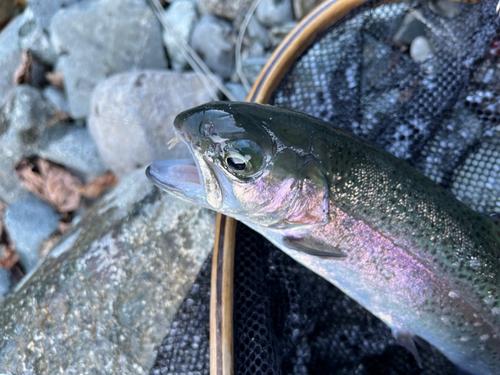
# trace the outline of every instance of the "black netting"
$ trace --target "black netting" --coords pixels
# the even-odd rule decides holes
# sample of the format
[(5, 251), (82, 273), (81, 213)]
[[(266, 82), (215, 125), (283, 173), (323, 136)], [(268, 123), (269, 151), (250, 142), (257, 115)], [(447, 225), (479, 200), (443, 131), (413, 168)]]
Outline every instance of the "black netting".
[[(438, 0), (391, 3), (371, 0), (350, 13), (317, 38), (308, 50), (296, 61), (271, 98), (271, 104), (304, 112), (323, 119), (368, 139), (401, 158), (445, 188), (475, 210), (487, 214), (500, 213), (500, 45), (499, 18), (495, 13), (496, 1), (490, 0), (467, 3)], [(396, 344), (389, 329), (370, 313), (330, 284), (292, 260), (261, 237), (244, 226), (238, 225), (235, 273), (235, 374), (242, 374), (456, 374), (456, 368), (434, 349), (425, 345), (419, 348), (423, 369), (419, 368), (408, 351)], [(194, 301), (192, 292), (181, 309), (159, 352), (152, 374), (208, 373), (208, 295), (206, 290)], [(434, 52), (425, 61), (417, 62), (409, 53), (411, 41), (417, 36), (425, 37)], [(193, 335), (206, 339), (202, 349), (191, 350)], [(186, 314), (187, 304), (193, 304), (204, 314)], [(205, 285), (208, 289), (209, 276), (205, 268)], [(413, 26), (404, 28), (411, 21)]]
[(188, 374), (209, 375), (209, 331), (210, 293), (212, 256), (209, 256), (205, 262), (186, 298), (174, 317), (172, 324), (158, 350), (157, 358), (151, 371), (151, 375), (179, 374)]
[[(500, 126), (500, 49), (499, 18), (495, 13), (496, 1), (483, 1), (472, 4), (456, 2), (403, 2), (388, 4), (370, 1), (322, 34), (295, 63), (283, 80), (270, 100), (271, 104), (304, 112), (332, 123), (371, 141), (404, 160), (445, 188), (475, 210), (488, 214), (500, 212)], [(409, 55), (409, 44), (401, 40), (402, 23), (409, 20), (416, 24), (414, 34), (426, 38), (434, 51), (424, 62), (417, 62)], [(455, 12), (442, 17), (436, 10), (437, 3), (444, 3)]]

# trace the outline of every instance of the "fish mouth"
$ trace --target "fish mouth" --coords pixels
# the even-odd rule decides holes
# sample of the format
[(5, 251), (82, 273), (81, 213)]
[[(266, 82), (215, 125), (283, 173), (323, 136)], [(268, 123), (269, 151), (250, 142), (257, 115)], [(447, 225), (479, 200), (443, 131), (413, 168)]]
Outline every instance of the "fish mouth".
[(156, 185), (166, 191), (184, 200), (212, 209), (220, 209), (222, 205), (223, 196), (220, 182), (216, 172), (210, 162), (204, 158), (203, 154), (196, 152), (192, 147), (193, 143), (190, 136), (177, 129), (176, 141), (173, 145), (179, 141), (183, 141), (187, 146), (193, 158), (187, 159), (180, 159), (158, 160), (151, 164), (146, 170), (146, 177)]
[(179, 159), (159, 160), (152, 163), (146, 170), (146, 175), (149, 180), (159, 187), (183, 199), (205, 205), (206, 207), (205, 190), (202, 183), (201, 174), (194, 158), (188, 159)]

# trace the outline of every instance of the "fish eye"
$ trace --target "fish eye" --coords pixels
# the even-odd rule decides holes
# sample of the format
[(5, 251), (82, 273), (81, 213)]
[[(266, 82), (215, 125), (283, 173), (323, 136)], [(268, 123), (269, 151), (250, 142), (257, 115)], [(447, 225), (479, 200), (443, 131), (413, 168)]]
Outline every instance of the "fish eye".
[(239, 140), (228, 144), (225, 148), (224, 164), (227, 169), (234, 174), (244, 177), (250, 177), (259, 171), (262, 167), (264, 158), (260, 147), (255, 142), (248, 140)]
[(199, 132), (204, 136), (209, 136), (213, 134), (214, 130), (214, 126), (212, 122), (208, 120), (205, 120), (200, 123)]

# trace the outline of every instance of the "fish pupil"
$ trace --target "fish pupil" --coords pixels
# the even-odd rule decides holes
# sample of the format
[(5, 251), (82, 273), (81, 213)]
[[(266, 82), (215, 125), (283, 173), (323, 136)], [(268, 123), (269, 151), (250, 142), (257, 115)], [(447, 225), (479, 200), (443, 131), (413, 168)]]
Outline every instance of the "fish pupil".
[(235, 170), (241, 171), (245, 169), (246, 165), (245, 161), (239, 158), (235, 157), (230, 157), (226, 159), (229, 167)]

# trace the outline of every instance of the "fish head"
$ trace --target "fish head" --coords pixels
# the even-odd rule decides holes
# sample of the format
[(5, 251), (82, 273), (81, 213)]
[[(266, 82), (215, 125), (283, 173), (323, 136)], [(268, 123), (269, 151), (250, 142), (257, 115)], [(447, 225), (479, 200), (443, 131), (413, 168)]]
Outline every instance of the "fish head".
[(291, 125), (281, 123), (273, 111), (273, 107), (234, 102), (212, 102), (180, 113), (173, 122), (178, 138), (186, 143), (194, 160), (175, 160), (157, 161), (148, 168), (147, 175), (156, 185), (181, 198), (247, 222), (267, 227), (271, 226), (278, 227), (285, 225), (317, 224), (325, 222), (328, 209), (327, 195), (327, 184), (316, 160), (302, 149), (298, 149), (288, 142), (284, 143), (276, 135), (277, 127)]

